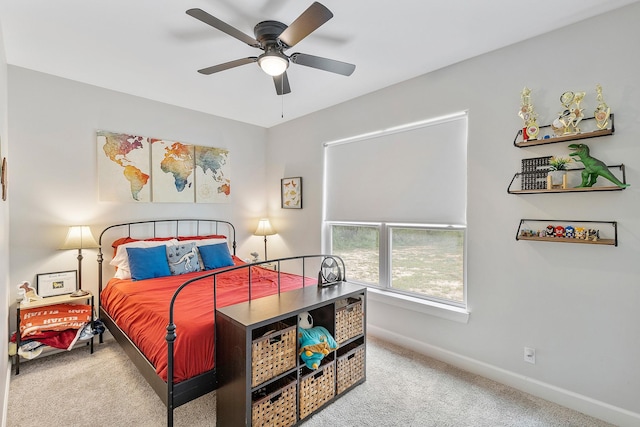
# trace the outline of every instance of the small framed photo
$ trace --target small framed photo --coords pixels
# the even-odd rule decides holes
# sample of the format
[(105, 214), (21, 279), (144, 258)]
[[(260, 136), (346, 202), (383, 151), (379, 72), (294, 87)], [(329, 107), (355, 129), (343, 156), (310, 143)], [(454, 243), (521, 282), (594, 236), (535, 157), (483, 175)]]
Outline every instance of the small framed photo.
[(302, 177), (292, 177), (290, 178), (285, 178), (281, 179), (281, 207), (285, 209), (302, 209)]
[(39, 274), (37, 275), (36, 290), (40, 297), (49, 297), (70, 294), (77, 290), (77, 270), (70, 270), (72, 271), (67, 271)]

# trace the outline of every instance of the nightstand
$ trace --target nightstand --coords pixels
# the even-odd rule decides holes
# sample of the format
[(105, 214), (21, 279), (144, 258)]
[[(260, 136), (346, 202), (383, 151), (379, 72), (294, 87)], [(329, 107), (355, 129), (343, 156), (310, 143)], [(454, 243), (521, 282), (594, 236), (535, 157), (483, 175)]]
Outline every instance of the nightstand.
[[(18, 353), (18, 349), (20, 348), (21, 338), (20, 328), (21, 320), (20, 314), (21, 310), (46, 307), (58, 304), (72, 304), (85, 302), (90, 303), (91, 309), (91, 324), (93, 328), (94, 316), (94, 298), (93, 294), (89, 292), (87, 295), (84, 295), (75, 297), (71, 295), (65, 295), (42, 298), (28, 303), (21, 302), (17, 304), (16, 315), (16, 337), (15, 374), (18, 375), (20, 368), (20, 356)], [(90, 351), (91, 355), (93, 352), (93, 336), (89, 340)]]

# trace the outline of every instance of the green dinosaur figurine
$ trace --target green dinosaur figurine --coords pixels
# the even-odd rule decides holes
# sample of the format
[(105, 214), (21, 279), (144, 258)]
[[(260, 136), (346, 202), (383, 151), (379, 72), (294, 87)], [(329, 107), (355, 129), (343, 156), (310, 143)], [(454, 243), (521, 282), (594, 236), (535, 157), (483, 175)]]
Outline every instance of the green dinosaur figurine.
[(629, 186), (629, 184), (623, 183), (611, 173), (605, 163), (595, 158), (590, 156), (590, 151), (588, 146), (584, 144), (570, 144), (568, 148), (575, 151), (568, 155), (579, 157), (579, 161), (583, 164), (585, 168), (582, 172), (582, 183), (577, 187), (591, 187), (595, 184), (598, 177), (599, 176), (609, 180), (621, 188), (625, 188)]

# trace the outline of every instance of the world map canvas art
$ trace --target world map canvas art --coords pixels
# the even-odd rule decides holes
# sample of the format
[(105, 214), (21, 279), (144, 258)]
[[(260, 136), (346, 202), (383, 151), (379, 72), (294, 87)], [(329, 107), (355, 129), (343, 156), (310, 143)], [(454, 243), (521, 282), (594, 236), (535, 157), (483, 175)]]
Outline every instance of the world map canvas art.
[(99, 197), (101, 201), (138, 202), (177, 202), (222, 203), (228, 202), (230, 197), (229, 151), (222, 148), (199, 146), (173, 141), (105, 131), (97, 131), (99, 184)]

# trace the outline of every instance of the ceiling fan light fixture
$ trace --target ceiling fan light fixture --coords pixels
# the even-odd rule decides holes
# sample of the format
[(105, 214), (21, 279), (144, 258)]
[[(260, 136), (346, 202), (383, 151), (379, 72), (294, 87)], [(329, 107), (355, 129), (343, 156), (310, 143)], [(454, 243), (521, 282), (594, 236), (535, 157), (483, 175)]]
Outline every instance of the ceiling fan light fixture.
[(291, 63), (347, 76), (351, 75), (355, 69), (355, 65), (322, 57), (299, 53), (295, 53), (289, 56), (283, 52), (296, 45), (333, 17), (332, 12), (316, 0), (288, 26), (281, 22), (272, 20), (260, 21), (254, 28), (254, 38), (213, 16), (201, 9), (196, 8), (187, 10), (187, 14), (212, 27), (254, 48), (260, 49), (263, 53), (259, 56), (246, 57), (197, 70), (202, 74), (208, 75), (256, 62), (261, 69), (268, 75), (272, 77), (277, 95), (289, 94), (291, 90), (286, 71)]
[(278, 52), (268, 52), (258, 57), (258, 63), (261, 69), (267, 74), (271, 76), (278, 76), (285, 72), (289, 65), (289, 61), (286, 56)]

